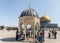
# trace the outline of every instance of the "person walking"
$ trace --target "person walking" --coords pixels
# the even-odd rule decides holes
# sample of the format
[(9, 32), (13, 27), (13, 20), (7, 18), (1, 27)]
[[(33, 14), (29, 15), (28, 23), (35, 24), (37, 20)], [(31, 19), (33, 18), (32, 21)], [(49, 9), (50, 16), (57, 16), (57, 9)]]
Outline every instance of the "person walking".
[(49, 31), (48, 34), (48, 38), (51, 38), (51, 31)]
[(58, 38), (57, 37), (57, 33), (58, 32), (54, 31), (54, 39)]
[(44, 42), (45, 38), (44, 40), (45, 33), (43, 29), (42, 31), (43, 41)]
[(52, 38), (54, 38), (54, 30), (52, 30)]
[(18, 39), (18, 29), (16, 32), (16, 42)]
[(44, 42), (43, 32), (41, 30), (39, 37), (39, 42), (42, 43)]

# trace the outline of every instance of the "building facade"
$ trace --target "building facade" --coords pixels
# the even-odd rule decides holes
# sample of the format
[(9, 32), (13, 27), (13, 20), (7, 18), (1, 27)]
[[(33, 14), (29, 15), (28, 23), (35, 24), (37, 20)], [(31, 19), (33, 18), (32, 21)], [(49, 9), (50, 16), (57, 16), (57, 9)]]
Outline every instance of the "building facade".
[(40, 19), (40, 28), (46, 30), (54, 30), (52, 29), (58, 30), (58, 24), (54, 23), (51, 23), (51, 20), (49, 16), (42, 16)]

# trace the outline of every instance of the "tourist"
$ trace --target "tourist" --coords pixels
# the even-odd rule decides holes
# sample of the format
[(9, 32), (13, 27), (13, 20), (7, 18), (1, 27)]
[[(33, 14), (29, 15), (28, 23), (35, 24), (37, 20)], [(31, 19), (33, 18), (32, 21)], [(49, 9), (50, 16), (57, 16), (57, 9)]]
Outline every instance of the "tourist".
[(18, 39), (18, 29), (16, 32), (16, 42)]
[(44, 30), (42, 30), (43, 41), (44, 43), (44, 38), (45, 34)]
[(43, 34), (43, 38), (45, 35), (45, 34), (44, 30), (42, 30)]
[(23, 39), (23, 35), (20, 33), (18, 33), (19, 37), (18, 35), (18, 41), (22, 41)]
[(48, 34), (48, 38), (51, 38), (51, 31), (49, 31)]
[(54, 39), (58, 38), (57, 37), (57, 33), (55, 29), (54, 34)]
[(29, 33), (28, 35), (28, 30), (26, 30), (26, 37), (28, 37)]
[(41, 30), (39, 37), (39, 42), (42, 43), (44, 42), (43, 32)]
[(52, 38), (54, 38), (54, 31), (52, 29)]

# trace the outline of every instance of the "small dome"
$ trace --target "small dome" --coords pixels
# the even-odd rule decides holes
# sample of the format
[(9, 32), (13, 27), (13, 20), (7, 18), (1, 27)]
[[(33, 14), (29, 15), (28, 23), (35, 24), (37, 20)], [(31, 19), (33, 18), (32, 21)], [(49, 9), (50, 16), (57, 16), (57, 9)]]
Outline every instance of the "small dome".
[(39, 19), (42, 21), (51, 21), (49, 16), (43, 16)]
[(25, 10), (21, 13), (20, 17), (27, 16), (34, 16), (38, 18), (39, 18), (38, 14), (37, 13), (34, 9), (30, 8)]

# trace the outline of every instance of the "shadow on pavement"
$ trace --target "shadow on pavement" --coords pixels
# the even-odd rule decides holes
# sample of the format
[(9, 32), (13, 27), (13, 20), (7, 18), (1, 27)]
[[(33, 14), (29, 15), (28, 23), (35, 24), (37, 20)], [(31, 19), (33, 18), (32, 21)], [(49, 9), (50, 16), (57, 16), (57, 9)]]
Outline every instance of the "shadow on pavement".
[(15, 37), (9, 37), (11, 38), (6, 38), (0, 39), (1, 41), (10, 42), (15, 42), (16, 41)]

